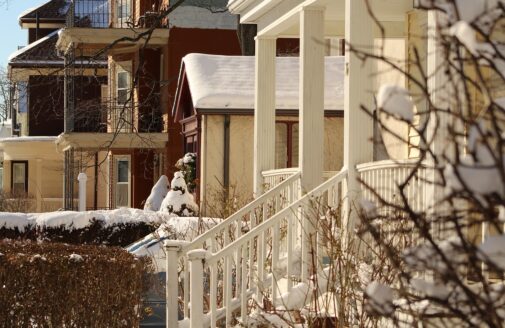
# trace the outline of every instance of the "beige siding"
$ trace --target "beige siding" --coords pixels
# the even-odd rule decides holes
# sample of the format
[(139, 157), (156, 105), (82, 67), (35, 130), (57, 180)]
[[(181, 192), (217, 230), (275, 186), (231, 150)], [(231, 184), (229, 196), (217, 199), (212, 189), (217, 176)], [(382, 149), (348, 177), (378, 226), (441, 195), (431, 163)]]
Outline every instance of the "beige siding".
[(341, 169), (343, 164), (343, 155), (344, 125), (343, 118), (325, 118), (324, 152), (324, 171), (337, 171)]
[(253, 137), (254, 125), (254, 120), (253, 116), (232, 116), (230, 122), (230, 185), (238, 187), (237, 192), (248, 197), (252, 196), (253, 184), (253, 165), (254, 161), (253, 146), (254, 141)]
[[(223, 182), (223, 173), (224, 141), (224, 116), (216, 115), (209, 115), (204, 117), (204, 122), (202, 129), (204, 129), (203, 133), (206, 137), (202, 141), (205, 145), (202, 146), (203, 152), (201, 156), (203, 160), (201, 167), (200, 179), (202, 182), (200, 194), (200, 199), (203, 201), (209, 201), (210, 194), (219, 190), (220, 190)], [(205, 208), (202, 208), (202, 214), (205, 214)]]
[(43, 142), (7, 142), (2, 145), (4, 152), (4, 172), (3, 189), (7, 192), (11, 192), (11, 165), (12, 161), (28, 161), (28, 193), (35, 198), (34, 203), (33, 211), (55, 210), (63, 206), (61, 199), (63, 186), (63, 156), (57, 153), (54, 141), (45, 141)]
[[(229, 180), (230, 186), (237, 188), (233, 191), (243, 199), (251, 198), (253, 191), (253, 142), (254, 120), (253, 116), (232, 115), (230, 119), (230, 149)], [(206, 115), (202, 120), (202, 151), (200, 180), (202, 184), (200, 195), (203, 202), (212, 193), (222, 188), (224, 177), (224, 115)], [(343, 164), (343, 118), (325, 118), (324, 153), (324, 171), (339, 171)], [(297, 121), (297, 117), (288, 117), (284, 116), (277, 119), (284, 121)], [(205, 206), (203, 210), (205, 214)]]

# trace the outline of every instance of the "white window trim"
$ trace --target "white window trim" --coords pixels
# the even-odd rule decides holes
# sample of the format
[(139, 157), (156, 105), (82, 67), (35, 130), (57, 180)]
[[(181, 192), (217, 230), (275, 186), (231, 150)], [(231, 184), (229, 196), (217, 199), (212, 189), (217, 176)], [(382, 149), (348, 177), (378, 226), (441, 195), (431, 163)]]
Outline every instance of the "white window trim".
[[(125, 122), (119, 131), (120, 132), (127, 132), (131, 131), (133, 122), (133, 109), (132, 80), (132, 61), (126, 61), (122, 62), (118, 62), (113, 66), (115, 66), (114, 75), (114, 86), (112, 92), (114, 93), (111, 111), (111, 123), (113, 133), (117, 130), (118, 124), (121, 122), (120, 117), (122, 113), (125, 117), (126, 124)], [(118, 102), (119, 98), (119, 92), (120, 90), (118, 86), (119, 78), (120, 73), (129, 73), (128, 86), (126, 89), (129, 91), (128, 94), (129, 101), (125, 104), (121, 104)]]

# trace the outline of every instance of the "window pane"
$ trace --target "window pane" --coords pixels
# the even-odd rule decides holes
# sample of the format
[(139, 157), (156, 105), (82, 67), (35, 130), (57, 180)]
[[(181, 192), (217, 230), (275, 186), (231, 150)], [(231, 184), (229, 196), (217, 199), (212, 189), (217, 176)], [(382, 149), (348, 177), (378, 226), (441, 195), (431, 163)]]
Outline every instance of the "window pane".
[(118, 160), (118, 164), (117, 165), (118, 169), (117, 176), (117, 182), (120, 183), (128, 183), (129, 181), (129, 164), (128, 160)]
[(287, 145), (287, 124), (283, 123), (276, 123), (276, 168), (287, 168), (287, 156), (288, 152)]
[(128, 207), (129, 205), (128, 199), (129, 189), (129, 185), (127, 184), (117, 184), (116, 191), (116, 207)]
[(129, 73), (125, 71), (121, 71), (123, 72), (118, 72), (117, 77), (117, 88), (120, 89), (125, 89), (129, 88)]
[(123, 105), (127, 103), (129, 96), (129, 91), (125, 89), (123, 90), (118, 90), (118, 98), (117, 100), (118, 104), (122, 104)]
[(26, 163), (13, 163), (12, 168), (12, 192), (15, 194), (21, 194), (26, 192), (26, 176), (27, 170)]
[(24, 185), (26, 176), (26, 164), (24, 163), (14, 163), (13, 166), (13, 183), (20, 183)]
[(299, 124), (297, 123), (292, 125), (292, 145), (291, 162), (293, 167), (298, 167), (299, 147)]

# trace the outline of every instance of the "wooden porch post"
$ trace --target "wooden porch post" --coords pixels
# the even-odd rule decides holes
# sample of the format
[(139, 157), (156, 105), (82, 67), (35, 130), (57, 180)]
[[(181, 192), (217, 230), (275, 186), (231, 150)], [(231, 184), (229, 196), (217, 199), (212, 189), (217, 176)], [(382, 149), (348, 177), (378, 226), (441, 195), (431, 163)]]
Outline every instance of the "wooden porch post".
[[(448, 66), (444, 57), (443, 50), (438, 44), (440, 35), (437, 35), (438, 21), (440, 13), (433, 11), (428, 11), (428, 18), (427, 61), (428, 88), (432, 102), (439, 108), (450, 108), (449, 101), (447, 95), (451, 94), (450, 87), (447, 87), (448, 78), (443, 68)], [(430, 145), (431, 151), (441, 159), (443, 154), (452, 159), (455, 153), (454, 146), (450, 141), (449, 131), (448, 126), (452, 123), (451, 114), (438, 111), (435, 113), (430, 113), (427, 129), (427, 140), (434, 140)], [(445, 194), (441, 185), (441, 177), (436, 169), (427, 169), (426, 200), (426, 204), (424, 204), (428, 210), (428, 214), (436, 213), (439, 215), (448, 210), (447, 203), (440, 203)], [(437, 237), (443, 238), (442, 233), (443, 227), (437, 224), (432, 226), (433, 232)], [(428, 158), (428, 162), (433, 166), (435, 165), (433, 158)]]
[(263, 184), (262, 171), (275, 169), (275, 82), (276, 39), (272, 37), (262, 37), (256, 37), (256, 47), (255, 84), (255, 103), (254, 126), (254, 192), (257, 197), (263, 193)]
[(324, 153), (324, 83), (325, 79), (324, 58), (324, 7), (304, 7), (300, 13), (300, 65), (299, 106), (300, 110), (299, 117), (300, 126), (299, 149), (299, 166), (302, 173), (301, 182), (302, 192), (308, 192), (317, 186), (322, 182)]
[[(373, 119), (361, 109), (362, 104), (369, 109), (373, 109), (373, 87), (372, 64), (369, 59), (365, 64), (351, 51), (346, 51), (345, 56), (346, 67), (345, 82), (344, 117), (344, 165), (348, 170), (347, 192), (344, 192), (344, 219), (348, 220), (346, 227), (352, 232), (357, 218), (356, 207), (361, 187), (358, 179), (359, 175), (356, 169), (357, 164), (373, 161), (373, 145), (371, 141), (373, 136)], [(345, 41), (354, 47), (368, 52), (372, 51), (374, 42), (373, 33), (373, 25), (364, 0), (345, 0)]]

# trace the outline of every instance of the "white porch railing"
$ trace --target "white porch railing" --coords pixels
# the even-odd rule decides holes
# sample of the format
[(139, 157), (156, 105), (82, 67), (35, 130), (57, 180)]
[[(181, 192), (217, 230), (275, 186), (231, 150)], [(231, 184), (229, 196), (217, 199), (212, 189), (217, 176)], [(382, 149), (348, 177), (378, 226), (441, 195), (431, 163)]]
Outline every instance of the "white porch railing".
[[(319, 245), (316, 241), (322, 238), (322, 230), (315, 227), (320, 215), (314, 208), (318, 204), (329, 206), (336, 206), (341, 198), (342, 184), (347, 182), (347, 171), (343, 170), (304, 196), (253, 228), (252, 230), (216, 251), (199, 249), (188, 253), (191, 277), (189, 285), (191, 305), (190, 328), (216, 326), (218, 320), (225, 320), (226, 326), (231, 326), (233, 320), (236, 316), (245, 325), (249, 314), (256, 305), (263, 306), (263, 298), (265, 294), (274, 304), (280, 294), (279, 285), (281, 279), (287, 280), (287, 292), (293, 287), (292, 277), (297, 276), (294, 262), (298, 262), (301, 281), (307, 281), (310, 272), (320, 272), (323, 261), (315, 259), (316, 267), (312, 267), (312, 251), (316, 253), (317, 258), (322, 257), (323, 251), (318, 249)], [(204, 297), (208, 302), (208, 309), (204, 309)], [(296, 249), (301, 250), (301, 261), (299, 254)], [(209, 284), (204, 283), (210, 278)]]
[(367, 163), (356, 166), (362, 182), (362, 197), (378, 205), (380, 204), (379, 197), (388, 203), (397, 204), (404, 204), (399, 186), (408, 180), (403, 192), (409, 204), (414, 211), (420, 211), (425, 210), (427, 203), (426, 183), (427, 179), (427, 165), (421, 163), (416, 159), (412, 160), (403, 160), (399, 161), (389, 160)]
[[(289, 177), (299, 172), (299, 168), (295, 167), (293, 168), (275, 169), (262, 172), (263, 177), (263, 181), (265, 190), (267, 190), (277, 185)], [(339, 171), (324, 171), (323, 174), (323, 178), (325, 181), (334, 176)]]
[[(183, 311), (185, 319), (189, 317), (190, 283), (190, 272), (194, 273), (188, 262), (190, 251), (197, 249), (207, 249), (213, 252), (217, 252), (226, 247), (236, 240), (246, 235), (258, 225), (265, 222), (276, 213), (300, 198), (300, 173), (297, 172), (244, 207), (214, 227), (199, 236), (190, 243), (183, 243), (175, 241), (166, 242), (167, 260), (167, 327), (177, 327), (178, 310), (179, 280), (177, 268), (178, 259), (183, 258), (183, 295), (179, 296), (183, 303)], [(194, 303), (191, 307), (191, 313), (196, 312)], [(238, 256), (235, 261), (241, 260)], [(225, 294), (231, 292), (230, 288)]]

